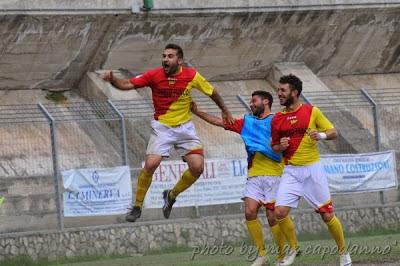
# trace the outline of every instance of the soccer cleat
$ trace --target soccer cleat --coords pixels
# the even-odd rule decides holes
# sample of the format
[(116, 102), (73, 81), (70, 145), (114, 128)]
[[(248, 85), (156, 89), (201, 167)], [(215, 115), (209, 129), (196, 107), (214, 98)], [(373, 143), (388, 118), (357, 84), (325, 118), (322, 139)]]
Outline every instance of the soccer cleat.
[(298, 250), (290, 249), (289, 251), (283, 259), (284, 260), (280, 261), (279, 265), (282, 266), (287, 266), (293, 264), (294, 261), (298, 253)]
[(0, 206), (4, 203), (5, 199), (4, 197), (0, 197)]
[(349, 253), (347, 252), (348, 253), (341, 254), (340, 257), (340, 266), (352, 266), (352, 261)]
[(267, 256), (258, 256), (251, 265), (252, 266), (270, 266), (269, 261)]
[(163, 193), (164, 204), (163, 209), (163, 214), (166, 219), (168, 219), (170, 215), (172, 208), (172, 207), (176, 200), (175, 199), (171, 199), (169, 198), (169, 194), (171, 190), (164, 190)]
[(140, 207), (136, 206), (131, 207), (133, 208), (129, 208), (129, 212), (126, 215), (125, 219), (129, 222), (135, 222), (139, 217), (140, 219), (141, 213), (142, 211)]

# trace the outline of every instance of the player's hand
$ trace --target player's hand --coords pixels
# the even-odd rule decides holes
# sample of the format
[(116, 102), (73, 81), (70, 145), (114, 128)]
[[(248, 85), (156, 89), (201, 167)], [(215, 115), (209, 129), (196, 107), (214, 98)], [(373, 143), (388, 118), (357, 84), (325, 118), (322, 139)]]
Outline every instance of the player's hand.
[(105, 71), (101, 77), (104, 81), (111, 82), (114, 80), (113, 72), (110, 70), (106, 70), (108, 71)]
[(318, 141), (322, 139), (327, 139), (327, 134), (324, 132), (319, 132), (315, 130), (311, 130), (308, 134), (309, 134), (310, 138), (316, 141)]
[(197, 105), (193, 100), (191, 103), (191, 111), (192, 113), (197, 114), (198, 110)]
[(316, 141), (320, 140), (321, 138), (319, 132), (315, 130), (310, 130), (308, 134), (310, 138)]
[(233, 125), (235, 123), (235, 119), (234, 118), (230, 112), (231, 111), (226, 110), (222, 112), (222, 119), (228, 124)]
[(280, 139), (280, 144), (285, 151), (289, 146), (289, 143), (290, 137), (284, 137)]

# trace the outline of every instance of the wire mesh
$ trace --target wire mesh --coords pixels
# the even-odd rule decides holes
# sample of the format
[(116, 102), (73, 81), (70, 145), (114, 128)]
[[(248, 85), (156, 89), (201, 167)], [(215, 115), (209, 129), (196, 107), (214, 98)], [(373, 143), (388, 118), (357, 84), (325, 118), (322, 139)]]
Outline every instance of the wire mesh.
[(118, 166), (122, 164), (123, 154), (121, 140), (121, 119), (116, 112), (108, 102), (74, 102), (66, 105), (46, 104), (44, 106), (49, 114), (55, 122), (56, 128), (56, 146), (58, 154), (58, 164), (60, 171), (77, 168), (108, 167)]
[(23, 105), (13, 106), (9, 105), (5, 106), (0, 106), (0, 129), (1, 133), (0, 143), (1, 147), (0, 152), (0, 163), (2, 167), (0, 167), (0, 176), (5, 177), (26, 177), (48, 175), (52, 175), (51, 144), (49, 123), (44, 115), (36, 105)]
[(116, 120), (120, 120), (119, 116), (111, 106), (106, 102), (71, 102), (73, 103), (62, 104), (64, 105), (56, 104), (44, 104), (45, 108), (51, 115), (56, 122), (62, 121), (63, 122), (71, 122), (90, 121), (103, 120), (107, 121)]
[(341, 91), (328, 91), (308, 92), (304, 95), (311, 104), (318, 107), (333, 124), (338, 131), (338, 136), (335, 140), (327, 142), (319, 142), (320, 153), (350, 153), (371, 152), (376, 151), (377, 147), (376, 142), (375, 124), (373, 107), (366, 96), (359, 90), (343, 90)]
[(368, 94), (371, 96), (378, 105), (398, 105), (400, 102), (400, 88), (376, 88), (372, 89), (367, 89)]
[(400, 131), (400, 104), (387, 104), (385, 105), (379, 105), (378, 111), (379, 115), (378, 125), (380, 130), (380, 139), (381, 145), (383, 150), (392, 149), (397, 150), (395, 151), (400, 151), (399, 133)]
[[(52, 157), (50, 128), (49, 123), (37, 105), (1, 105), (0, 110), (0, 195), (6, 198), (5, 202), (0, 209), (0, 233), (22, 231), (28, 228), (33, 229), (54, 229), (56, 225), (56, 214)], [(35, 223), (35, 220), (41, 219), (45, 222)]]

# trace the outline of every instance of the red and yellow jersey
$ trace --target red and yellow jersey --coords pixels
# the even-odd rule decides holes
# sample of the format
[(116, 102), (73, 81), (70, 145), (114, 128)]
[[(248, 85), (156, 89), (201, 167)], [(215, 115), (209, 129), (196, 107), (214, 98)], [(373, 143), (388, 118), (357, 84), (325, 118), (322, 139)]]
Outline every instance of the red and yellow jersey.
[(310, 138), (308, 133), (312, 130), (316, 130), (320, 132), (323, 132), (334, 127), (332, 124), (317, 107), (309, 105), (303, 104), (295, 112), (280, 112), (275, 115), (272, 121), (272, 140), (271, 144), (274, 145), (280, 144), (280, 139), (284, 137), (290, 137), (289, 146), (283, 153), (285, 164), (300, 166), (312, 164), (320, 159), (317, 145), (317, 141)]
[[(259, 148), (259, 146), (252, 142), (247, 137), (248, 131), (244, 130), (245, 124), (248, 120), (242, 119), (237, 119), (233, 125), (224, 122), (224, 128), (237, 133), (240, 134), (246, 147), (246, 149), (248, 156), (247, 160), (248, 162), (248, 170), (247, 177), (262, 176), (281, 176), (283, 171), (283, 165), (282, 161), (278, 162), (272, 159), (268, 156), (260, 151), (264, 150)], [(260, 140), (266, 140), (269, 142), (264, 144), (269, 146), (270, 134), (270, 126), (268, 122), (268, 129), (262, 128), (265, 126), (265, 122), (266, 118), (262, 119), (257, 119), (253, 120), (259, 125), (259, 128), (253, 128), (258, 132), (256, 133)], [(265, 134), (262, 136), (259, 134)], [(250, 149), (253, 152), (249, 152)]]
[(195, 69), (187, 67), (182, 67), (178, 74), (168, 77), (165, 73), (162, 67), (159, 67), (148, 71), (141, 75), (131, 78), (130, 82), (137, 88), (149, 86), (152, 90), (152, 98), (155, 111), (154, 115), (154, 119), (167, 126), (175, 126), (180, 125), (192, 119), (192, 114), (190, 110), (191, 102), (192, 102), (191, 93), (192, 88), (196, 88), (208, 96), (211, 96), (213, 92), (213, 88), (211, 84), (196, 71)]

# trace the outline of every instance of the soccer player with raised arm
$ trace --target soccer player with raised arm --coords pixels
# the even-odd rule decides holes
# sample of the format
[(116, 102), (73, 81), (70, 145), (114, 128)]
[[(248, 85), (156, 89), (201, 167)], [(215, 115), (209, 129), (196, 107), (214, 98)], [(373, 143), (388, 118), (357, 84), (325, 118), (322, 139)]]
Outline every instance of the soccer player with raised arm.
[(281, 77), (279, 81), (278, 94), (280, 104), (284, 106), (283, 111), (277, 113), (272, 120), (272, 149), (278, 153), (283, 153), (283, 156), (285, 165), (280, 185), (277, 193), (276, 210), (276, 214), (281, 230), (287, 234), (293, 233), (293, 229), (288, 221), (290, 209), (297, 207), (300, 197), (302, 197), (319, 213), (322, 219), (326, 224), (330, 233), (334, 239), (337, 245), (340, 257), (340, 266), (351, 266), (352, 262), (349, 254), (346, 250), (344, 235), (341, 223), (334, 213), (333, 206), (328, 185), (326, 173), (321, 162), (317, 145), (318, 141), (329, 140), (336, 138), (337, 132), (333, 125), (317, 107), (299, 102), (299, 98), (302, 91), (302, 81), (294, 75), (287, 75)]
[[(253, 92), (250, 104), (252, 115), (245, 115), (243, 118), (235, 120), (234, 124), (230, 124), (220, 118), (201, 111), (197, 107), (195, 103), (192, 104), (192, 112), (202, 119), (212, 124), (240, 134), (244, 143), (248, 158), (248, 177), (243, 195), (243, 199), (245, 204), (245, 217), (248, 230), (250, 236), (258, 250), (258, 256), (251, 266), (264, 265), (268, 259), (264, 239), (262, 226), (257, 216), (260, 207), (265, 205), (267, 218), (274, 241), (278, 249), (277, 265), (281, 266), (290, 265), (297, 253), (292, 253), (285, 256), (284, 246), (285, 244), (285, 237), (282, 233), (277, 223), (274, 212), (275, 204), (276, 192), (278, 188), (283, 167), (281, 155), (274, 152), (271, 147), (270, 143), (271, 135), (271, 128), (270, 124), (273, 116), (271, 109), (273, 98), (269, 92), (259, 90)], [(291, 250), (297, 250), (297, 242), (296, 238), (288, 239)]]
[(194, 125), (191, 120), (192, 114), (190, 110), (191, 102), (191, 92), (194, 87), (211, 98), (218, 106), (227, 118), (229, 123), (233, 123), (233, 118), (219, 94), (205, 78), (193, 68), (184, 66), (183, 51), (181, 47), (175, 44), (167, 44), (162, 54), (162, 66), (148, 71), (130, 79), (119, 79), (115, 78), (112, 71), (106, 71), (103, 76), (103, 80), (109, 82), (118, 89), (129, 90), (150, 86), (152, 93), (152, 97), (155, 113), (151, 124), (153, 132), (150, 137), (146, 153), (145, 164), (138, 178), (135, 203), (126, 216), (126, 221), (135, 222), (141, 215), (144, 198), (151, 184), (153, 174), (161, 162), (163, 157), (168, 157), (170, 148), (174, 146), (187, 164), (188, 168), (172, 189), (163, 191), (164, 202), (163, 211), (164, 218), (168, 219), (177, 196), (191, 186), (199, 177), (202, 173), (204, 168), (203, 148), (201, 142), (196, 133)]

